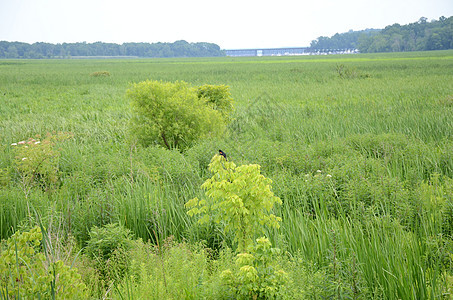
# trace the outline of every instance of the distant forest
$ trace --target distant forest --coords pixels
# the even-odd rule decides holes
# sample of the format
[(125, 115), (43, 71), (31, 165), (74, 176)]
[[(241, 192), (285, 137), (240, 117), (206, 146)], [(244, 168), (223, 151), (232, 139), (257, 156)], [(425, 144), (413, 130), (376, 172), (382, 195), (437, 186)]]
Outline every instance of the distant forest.
[(212, 57), (225, 55), (217, 44), (201, 42), (197, 43), (189, 43), (183, 40), (172, 43), (125, 43), (121, 44), (97, 42), (93, 43), (88, 43), (84, 42), (78, 43), (69, 43), (55, 44), (39, 42), (31, 44), (19, 42), (12, 42), (0, 41), (0, 58), (59, 58), (82, 57), (103, 57), (122, 57), (126, 56), (137, 57)]
[[(330, 37), (321, 36), (311, 42), (310, 48), (314, 50), (327, 49), (357, 49), (363, 53), (386, 52), (416, 51), (453, 49), (453, 17), (441, 17), (437, 20), (428, 21), (423, 17), (416, 22), (405, 25), (396, 24), (388, 26), (383, 29), (369, 29), (358, 31), (351, 31), (344, 33), (338, 33)], [(191, 43), (182, 40), (172, 43), (127, 43), (119, 44), (98, 42), (92, 43), (71, 43), (53, 44), (40, 42), (31, 44), (20, 42), (14, 42), (0, 41), (0, 58), (60, 58), (83, 57), (186, 57), (208, 57), (225, 56), (225, 52), (216, 44), (203, 42)]]
[(427, 18), (422, 17), (417, 22), (406, 25), (395, 24), (388, 26), (383, 29), (370, 29), (359, 31), (350, 31), (346, 33), (336, 34), (329, 38), (322, 36), (311, 42), (311, 49), (357, 49), (363, 53), (386, 52), (415, 51), (436, 50), (453, 49), (453, 16), (448, 18), (440, 17), (439, 20), (434, 20), (428, 23)]

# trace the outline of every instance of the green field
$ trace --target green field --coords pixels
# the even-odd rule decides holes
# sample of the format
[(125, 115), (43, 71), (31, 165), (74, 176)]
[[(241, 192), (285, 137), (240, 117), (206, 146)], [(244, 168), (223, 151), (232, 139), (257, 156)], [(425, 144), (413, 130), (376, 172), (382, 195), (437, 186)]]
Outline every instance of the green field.
[[(365, 54), (336, 56), (101, 60), (0, 60), (0, 238), (7, 240), (16, 230), (26, 231), (39, 224), (47, 228), (48, 260), (61, 259), (68, 265), (77, 267), (91, 298), (144, 299), (232, 299), (218, 275), (234, 263), (232, 233), (225, 233), (221, 224), (198, 225), (196, 219), (187, 215), (184, 204), (194, 197), (203, 195), (200, 185), (209, 177), (208, 164), (220, 148), (237, 164), (259, 164), (263, 175), (272, 180), (273, 192), (284, 202), (274, 210), (282, 218), (281, 227), (267, 232), (272, 244), (284, 251), (274, 260), (287, 272), (290, 279), (280, 297), (291, 299), (451, 299), (453, 290), (453, 50), (389, 54)], [(148, 79), (170, 81), (182, 80), (192, 85), (225, 84), (230, 87), (236, 109), (233, 118), (222, 138), (201, 140), (183, 152), (136, 145), (128, 132), (131, 106), (125, 92), (134, 84)], [(108, 271), (99, 269), (84, 249), (90, 239), (90, 229), (115, 222), (130, 230), (136, 246), (106, 263)], [(24, 178), (23, 161), (14, 142), (43, 139), (49, 132), (56, 136), (65, 131), (69, 137), (53, 146), (56, 171), (36, 184)], [(2, 290), (9, 273), (1, 269)], [(92, 76), (106, 70), (111, 76)]]

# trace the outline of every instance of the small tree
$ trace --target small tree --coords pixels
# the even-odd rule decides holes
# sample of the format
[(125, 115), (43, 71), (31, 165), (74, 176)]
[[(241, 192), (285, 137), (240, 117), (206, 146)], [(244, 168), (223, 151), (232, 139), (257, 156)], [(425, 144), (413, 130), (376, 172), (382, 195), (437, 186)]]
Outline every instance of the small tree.
[(192, 199), (186, 203), (189, 215), (200, 214), (204, 216), (198, 222), (203, 223), (209, 222), (212, 217), (214, 221), (225, 223), (225, 230), (232, 230), (235, 234), (235, 240), (238, 244), (238, 252), (235, 267), (222, 271), (222, 278), (225, 284), (234, 295), (235, 299), (274, 299), (281, 298), (285, 285), (288, 281), (287, 273), (278, 267), (273, 258), (281, 253), (279, 249), (271, 247), (270, 241), (265, 237), (257, 238), (255, 245), (253, 240), (256, 235), (263, 233), (265, 225), (278, 228), (281, 219), (270, 213), (275, 203), (282, 203), (280, 199), (274, 195), (270, 188), (271, 181), (260, 174), (260, 166), (252, 164), (236, 167), (235, 163), (227, 161), (221, 155), (215, 155), (211, 161), (209, 169), (214, 175), (201, 186), (206, 192), (206, 200)]
[(221, 134), (225, 127), (227, 112), (226, 110), (218, 110), (213, 105), (209, 104), (210, 99), (198, 94), (196, 88), (191, 87), (185, 82), (177, 82), (173, 83), (169, 82), (155, 81), (148, 80), (134, 85), (131, 89), (128, 90), (127, 95), (132, 101), (133, 112), (134, 114), (131, 124), (132, 132), (141, 143), (146, 146), (154, 143), (162, 145), (169, 149), (174, 148), (178, 148), (182, 149), (188, 147), (194, 141), (200, 138), (208, 136), (217, 136)]
[(191, 200), (186, 203), (186, 207), (189, 208), (188, 214), (192, 216), (198, 214), (204, 215), (198, 222), (207, 223), (212, 217), (215, 222), (224, 222), (226, 231), (232, 230), (235, 234), (235, 240), (238, 244), (238, 252), (246, 252), (256, 235), (263, 233), (265, 225), (278, 228), (281, 218), (275, 216), (271, 211), (275, 203), (282, 204), (281, 200), (273, 194), (270, 185), (272, 181), (260, 174), (260, 166), (255, 164), (248, 165), (244, 165), (237, 167), (233, 162), (227, 161), (221, 155), (215, 155), (211, 161), (209, 169), (213, 175), (210, 179), (206, 180), (202, 187), (206, 192), (206, 199), (200, 200), (197, 198)]

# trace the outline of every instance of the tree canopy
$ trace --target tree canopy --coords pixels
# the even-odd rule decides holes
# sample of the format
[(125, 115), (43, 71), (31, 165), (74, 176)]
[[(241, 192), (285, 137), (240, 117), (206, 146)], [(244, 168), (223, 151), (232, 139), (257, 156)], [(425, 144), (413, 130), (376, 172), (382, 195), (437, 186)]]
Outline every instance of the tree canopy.
[(317, 39), (312, 41), (310, 47), (315, 50), (328, 49), (358, 49), (358, 41), (361, 36), (372, 36), (376, 34), (381, 30), (378, 29), (365, 29), (367, 30), (355, 31), (350, 30), (350, 31), (346, 33), (337, 33), (331, 37), (322, 36), (317, 38)]
[(204, 42), (192, 43), (182, 40), (171, 43), (125, 43), (121, 44), (97, 42), (93, 43), (79, 42), (81, 43), (69, 43), (55, 44), (39, 42), (31, 44), (20, 42), (14, 42), (0, 41), (0, 58), (67, 58), (77, 56), (87, 57), (88, 56), (104, 56), (108, 57), (119, 56), (154, 57), (212, 57), (225, 55), (218, 45)]
[(386, 52), (415, 51), (438, 50), (453, 49), (453, 17), (440, 17), (439, 20), (433, 20), (429, 23), (426, 18), (422, 17), (416, 22), (405, 25), (396, 24), (390, 25), (381, 30), (377, 29), (370, 29), (359, 31), (350, 31), (346, 33), (336, 34), (329, 38), (322, 36), (311, 42), (311, 49), (336, 49), (355, 48), (363, 53)]
[(196, 88), (182, 81), (170, 82), (148, 80), (134, 85), (126, 94), (132, 101), (133, 115), (130, 128), (133, 137), (144, 146), (148, 146), (152, 144), (159, 144), (169, 149), (175, 148), (184, 149), (200, 138), (210, 136), (221, 136), (229, 118), (229, 114), (233, 109), (233, 100), (227, 86), (204, 85)]

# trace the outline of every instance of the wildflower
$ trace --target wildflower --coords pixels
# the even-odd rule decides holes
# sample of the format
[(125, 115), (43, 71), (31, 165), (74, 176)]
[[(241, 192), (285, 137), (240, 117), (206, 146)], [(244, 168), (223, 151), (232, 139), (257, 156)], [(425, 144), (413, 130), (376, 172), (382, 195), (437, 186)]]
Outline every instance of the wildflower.
[(12, 143), (11, 146), (16, 146), (18, 144), (16, 143)]
[(26, 160), (28, 158), (25, 157), (21, 159), (23, 160), (22, 161)]
[(42, 142), (39, 141), (37, 141), (33, 144), (40, 144)]
[(20, 145), (25, 144), (27, 142), (25, 141), (21, 141), (17, 143)]
[(322, 171), (321, 170), (317, 170), (317, 173), (321, 173)]
[(327, 174), (326, 177), (331, 178), (332, 176), (333, 175)]

